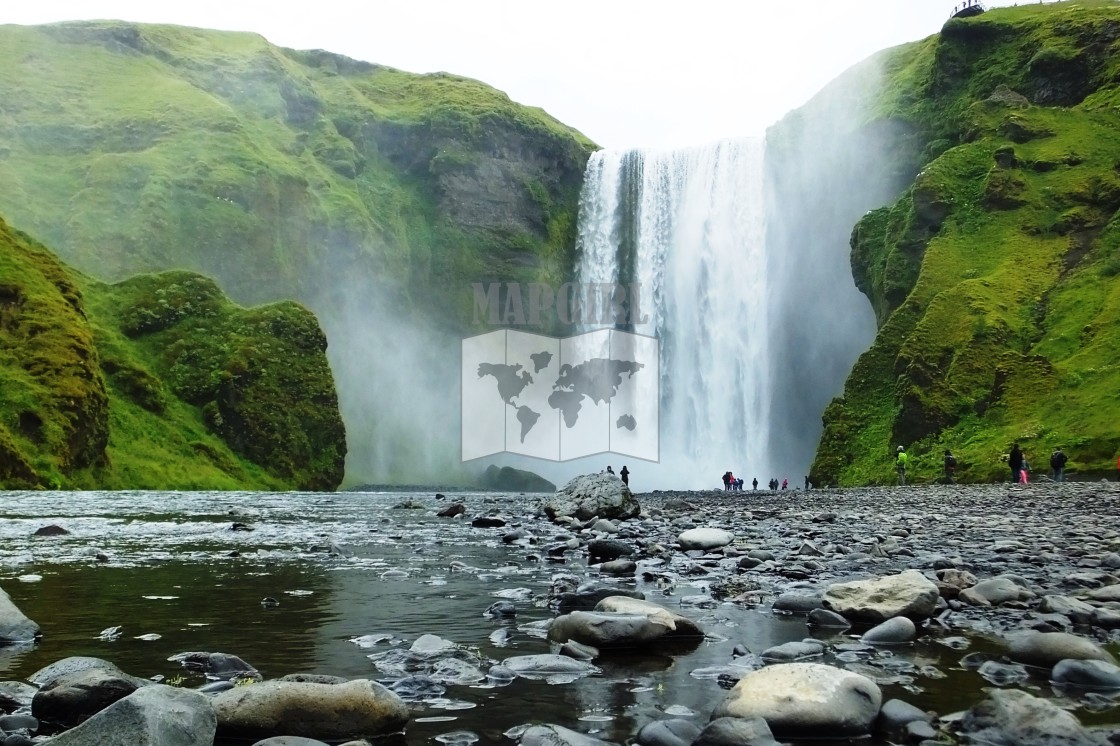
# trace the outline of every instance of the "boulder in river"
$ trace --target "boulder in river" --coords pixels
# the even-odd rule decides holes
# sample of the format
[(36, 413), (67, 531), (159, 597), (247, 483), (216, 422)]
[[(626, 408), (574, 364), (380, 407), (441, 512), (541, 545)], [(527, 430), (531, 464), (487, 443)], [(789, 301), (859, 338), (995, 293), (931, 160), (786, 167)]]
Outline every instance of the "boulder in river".
[(554, 724), (533, 725), (523, 732), (519, 742), (520, 746), (605, 746), (610, 743)]
[(151, 682), (124, 674), (117, 670), (109, 670), (98, 668), (91, 668), (59, 676), (37, 692), (32, 701), (32, 715), (41, 721), (65, 727), (75, 726), (117, 701), (126, 697)]
[(1113, 657), (1105, 650), (1089, 639), (1071, 633), (1023, 631), (1009, 635), (1009, 657), (1013, 660), (1027, 665), (1047, 668), (1051, 668), (1063, 660), (1097, 660), (1114, 663)]
[(330, 741), (374, 737), (402, 731), (409, 719), (408, 708), (399, 696), (380, 684), (368, 680), (361, 679), (335, 685), (270, 681), (235, 688), (217, 695), (213, 700), (218, 719), (218, 729), (224, 738), (239, 739), (257, 739), (281, 735), (300, 736)]
[(1057, 746), (1105, 746), (1109, 742), (1104, 736), (1088, 732), (1073, 714), (1044, 699), (1037, 698), (1021, 690), (1007, 689), (990, 690), (988, 697), (965, 713), (958, 726), (960, 732), (972, 742), (992, 744), (1045, 744)]
[(668, 620), (646, 613), (628, 613), (597, 611), (577, 611), (555, 618), (549, 628), (548, 635), (550, 640), (561, 643), (571, 640), (598, 648), (614, 648), (639, 647), (664, 638), (672, 629)]
[(49, 740), (51, 746), (188, 746), (213, 746), (216, 730), (216, 719), (214, 710), (208, 698), (196, 692), (164, 685), (154, 685), (140, 688), (130, 695), (114, 703), (76, 727)]
[(640, 512), (640, 505), (628, 487), (617, 476), (602, 473), (577, 476), (543, 503), (543, 507), (550, 520), (560, 516), (570, 516), (585, 521), (595, 517), (614, 519), (624, 519), (637, 516)]
[(668, 627), (667, 637), (703, 637), (705, 633), (699, 624), (688, 618), (671, 610), (652, 602), (627, 596), (618, 595), (604, 598), (595, 607), (595, 611), (612, 612), (627, 614), (643, 614)]
[(940, 592), (937, 586), (917, 570), (908, 570), (899, 574), (871, 579), (832, 584), (826, 590), (822, 600), (822, 605), (852, 620), (878, 623), (897, 616), (905, 616), (917, 621), (927, 618), (935, 611)]
[(39, 625), (24, 615), (12, 601), (6, 592), (0, 589), (0, 644), (7, 643), (33, 641), (39, 634)]
[(917, 636), (916, 626), (912, 620), (906, 617), (899, 616), (887, 620), (877, 625), (863, 634), (860, 639), (862, 643), (886, 645), (912, 642)]
[(769, 666), (747, 674), (734, 686), (723, 701), (716, 706), (712, 714), (713, 720), (723, 717), (752, 718), (763, 718), (777, 739), (854, 737), (868, 734), (879, 711), (882, 698), (880, 689), (871, 679), (856, 673), (818, 663), (788, 663)]
[(733, 534), (723, 529), (707, 527), (701, 527), (686, 530), (677, 537), (677, 541), (682, 550), (690, 550), (694, 549), (705, 550), (719, 548), (731, 544), (734, 539)]

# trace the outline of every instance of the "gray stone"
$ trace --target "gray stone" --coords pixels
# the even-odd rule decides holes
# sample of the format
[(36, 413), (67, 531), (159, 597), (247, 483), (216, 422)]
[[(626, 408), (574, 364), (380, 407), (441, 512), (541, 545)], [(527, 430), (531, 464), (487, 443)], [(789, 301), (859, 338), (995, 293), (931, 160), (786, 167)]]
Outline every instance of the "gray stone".
[(730, 717), (750, 718), (759, 717), (765, 720), (776, 738), (852, 737), (868, 734), (881, 705), (881, 693), (879, 687), (865, 676), (830, 666), (813, 663), (789, 663), (769, 666), (747, 674), (732, 689), (724, 700), (715, 707), (711, 718)]
[(957, 597), (961, 601), (976, 606), (1000, 605), (1009, 602), (1027, 600), (1035, 598), (1036, 594), (1009, 576), (997, 576), (997, 577), (981, 581), (969, 588), (963, 589)]
[(32, 703), (32, 714), (41, 721), (72, 728), (115, 702), (128, 696), (141, 687), (152, 683), (118, 672), (95, 668), (91, 668), (55, 677), (52, 681), (35, 694)]
[(273, 737), (258, 741), (252, 746), (330, 746), (322, 741), (300, 737), (284, 736)]
[(1091, 640), (1069, 633), (1024, 631), (1009, 635), (1009, 656), (1012, 660), (1029, 665), (1051, 669), (1059, 662), (1066, 659), (1089, 660), (1098, 660), (1114, 663), (1113, 657)]
[(506, 659), (500, 664), (523, 678), (546, 678), (558, 676), (573, 678), (591, 675), (601, 670), (586, 661), (560, 655), (546, 654), (517, 656)]
[(640, 505), (628, 487), (616, 476), (603, 473), (597, 473), (576, 477), (543, 503), (544, 510), (550, 519), (554, 519), (558, 516), (571, 516), (585, 521), (597, 516), (601, 518), (618, 519), (632, 518), (640, 514)]
[(655, 620), (646, 614), (631, 614), (595, 611), (577, 611), (555, 618), (548, 629), (548, 638), (553, 641), (563, 643), (570, 640), (599, 648), (632, 647), (641, 646), (662, 638), (670, 631), (667, 622)]
[(9, 712), (24, 707), (30, 706), (32, 699), (39, 689), (24, 682), (18, 681), (5, 681), (0, 683), (0, 711)]
[(968, 737), (971, 742), (1006, 745), (1087, 746), (1104, 746), (1108, 740), (1087, 731), (1075, 716), (1050, 702), (1030, 695), (1020, 690), (991, 690), (987, 699), (970, 709), (962, 718), (959, 724), (960, 732)]
[(632, 555), (635, 549), (629, 544), (623, 541), (615, 539), (597, 539), (592, 541), (588, 545), (588, 551), (591, 558), (601, 560), (613, 560)]
[(779, 746), (765, 720), (759, 717), (748, 718), (734, 717), (719, 717), (710, 721), (697, 738), (693, 741), (692, 746)]
[(690, 550), (694, 549), (705, 550), (719, 548), (731, 544), (735, 536), (728, 531), (722, 529), (706, 527), (688, 529), (681, 533), (676, 539), (682, 550)]
[(928, 713), (911, 704), (899, 699), (892, 699), (883, 703), (876, 721), (876, 729), (881, 732), (889, 734), (894, 734), (904, 729), (907, 724), (913, 721), (920, 721), (927, 722), (931, 719)]
[(894, 617), (883, 622), (864, 633), (860, 638), (862, 642), (869, 644), (901, 644), (911, 642), (916, 638), (917, 632), (914, 622), (906, 617)]
[(759, 656), (762, 660), (770, 662), (792, 662), (804, 659), (823, 655), (826, 646), (821, 642), (792, 641), (764, 650)]
[(323, 674), (303, 673), (297, 673), (295, 674), (288, 674), (278, 678), (277, 681), (282, 681), (302, 683), (337, 684), (343, 684), (350, 680), (342, 677)]
[(701, 732), (700, 727), (688, 720), (677, 718), (666, 720), (660, 720), (648, 723), (640, 729), (637, 735), (637, 742), (643, 746), (689, 746)]
[(1116, 690), (1120, 689), (1120, 667), (1112, 663), (1100, 660), (1076, 660), (1066, 659), (1058, 662), (1052, 670), (1050, 679), (1053, 683), (1082, 688)]
[(520, 746), (602, 746), (609, 743), (554, 724), (534, 725), (523, 732), (519, 742)]
[(899, 574), (874, 579), (833, 584), (827, 588), (822, 600), (823, 606), (855, 621), (880, 622), (898, 616), (904, 616), (917, 620), (928, 618), (936, 609), (939, 596), (939, 588), (918, 571), (908, 570)]
[(218, 719), (218, 728), (224, 739), (258, 739), (280, 735), (336, 740), (376, 737), (401, 731), (409, 719), (408, 709), (399, 696), (380, 684), (360, 678), (345, 684), (328, 685), (322, 684), (268, 681), (240, 687), (218, 694), (213, 700)]
[(613, 560), (602, 564), (599, 568), (602, 573), (610, 575), (634, 575), (637, 569), (637, 565), (634, 561), (628, 560)]
[(1088, 597), (1094, 600), (1106, 602), (1111, 601), (1120, 601), (1120, 584), (1115, 584), (1093, 589), (1087, 592)]
[(34, 622), (24, 615), (12, 601), (6, 592), (0, 589), (0, 643), (25, 642), (34, 640), (39, 634), (39, 625)]
[(698, 623), (678, 613), (652, 602), (640, 599), (636, 599), (625, 596), (610, 596), (601, 600), (595, 607), (595, 611), (629, 614), (643, 614), (655, 621), (668, 627), (666, 636), (673, 637), (704, 637), (704, 631)]
[(36, 732), (39, 727), (39, 720), (32, 715), (24, 714), (13, 714), (0, 717), (0, 731), (11, 733), (18, 731), (26, 731), (32, 733)]
[(795, 592), (788, 592), (780, 595), (773, 604), (773, 610), (801, 614), (807, 614), (816, 609), (821, 607), (822, 601), (821, 595)]
[(1043, 613), (1055, 613), (1064, 615), (1077, 624), (1090, 624), (1094, 614), (1095, 608), (1081, 600), (1067, 596), (1053, 595), (1045, 595), (1039, 605), (1039, 611)]
[(216, 722), (214, 710), (209, 699), (196, 692), (163, 685), (154, 685), (140, 688), (132, 694), (114, 703), (76, 727), (49, 740), (50, 746), (179, 746), (212, 746), (215, 738)]
[(829, 629), (846, 629), (851, 626), (850, 622), (843, 616), (830, 610), (821, 608), (817, 608), (809, 612), (807, 622), (811, 626)]

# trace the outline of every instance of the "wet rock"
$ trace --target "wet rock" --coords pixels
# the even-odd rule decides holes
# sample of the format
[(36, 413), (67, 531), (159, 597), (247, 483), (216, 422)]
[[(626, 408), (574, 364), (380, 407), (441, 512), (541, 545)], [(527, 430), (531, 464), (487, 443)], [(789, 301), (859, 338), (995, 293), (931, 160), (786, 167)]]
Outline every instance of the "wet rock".
[(127, 675), (111, 662), (97, 658), (85, 656), (74, 656), (59, 660), (31, 674), (27, 680), (41, 689), (49, 686), (60, 677), (92, 669), (98, 669), (126, 677)]
[(1029, 744), (1041, 746), (1103, 746), (1108, 743), (1103, 737), (1088, 732), (1074, 715), (1045, 700), (1034, 697), (1020, 690), (992, 690), (987, 699), (967, 711), (958, 725), (959, 732), (974, 742), (996, 744)]
[(575, 659), (588, 661), (593, 660), (599, 657), (600, 651), (595, 647), (568, 640), (559, 648), (559, 654), (567, 656)]
[(829, 629), (846, 629), (851, 626), (850, 622), (843, 616), (835, 612), (826, 609), (818, 608), (809, 612), (807, 623), (811, 626)]
[(465, 514), (466, 510), (465, 506), (461, 503), (454, 503), (437, 512), (437, 517), (452, 518)]
[(605, 598), (613, 596), (625, 596), (637, 599), (644, 600), (645, 596), (641, 591), (631, 591), (623, 589), (606, 587), (606, 588), (583, 589), (573, 592), (561, 593), (555, 600), (556, 607), (559, 614), (565, 614), (581, 610), (592, 610)]
[(58, 676), (35, 695), (32, 702), (32, 715), (42, 721), (65, 727), (73, 727), (117, 701), (126, 697), (150, 682), (113, 671), (96, 668), (92, 668)]
[(38, 689), (20, 681), (5, 681), (0, 683), (0, 712), (9, 712), (24, 707), (29, 707)]
[(892, 734), (902, 731), (908, 723), (915, 721), (927, 722), (931, 719), (928, 713), (911, 704), (899, 699), (892, 699), (883, 703), (875, 723), (876, 730), (883, 733)]
[(936, 575), (938, 579), (937, 586), (942, 597), (948, 599), (954, 599), (958, 597), (961, 591), (975, 585), (979, 580), (969, 571), (954, 568), (937, 569)]
[(12, 601), (6, 592), (0, 589), (0, 644), (18, 642), (25, 642), (34, 640), (39, 634), (39, 625), (24, 615)]
[(337, 685), (267, 681), (234, 689), (215, 696), (213, 703), (217, 716), (219, 733), (225, 738), (257, 739), (280, 735), (298, 736), (331, 740), (341, 740), (379, 736), (402, 730), (409, 719), (408, 709), (401, 698), (387, 688), (375, 682), (360, 679)]
[(634, 553), (634, 548), (627, 542), (615, 539), (596, 539), (588, 543), (588, 550), (589, 554), (592, 559), (604, 560), (608, 561), (630, 556)]
[(958, 596), (960, 601), (976, 606), (1000, 605), (1010, 602), (1033, 599), (1036, 594), (1009, 576), (999, 576), (979, 582), (973, 586), (962, 590)]
[(1050, 669), (1064, 659), (1086, 660), (1099, 660), (1111, 663), (1115, 662), (1109, 653), (1090, 640), (1070, 633), (1024, 631), (1009, 635), (1009, 656), (1012, 660), (1029, 665)]
[(771, 647), (763, 651), (759, 656), (763, 661), (772, 662), (792, 662), (823, 655), (825, 648), (825, 644), (815, 641), (792, 641), (780, 645)]
[(278, 678), (277, 681), (284, 681), (302, 683), (335, 684), (340, 684), (345, 683), (350, 680), (343, 677), (322, 674), (304, 673), (297, 673), (295, 674), (288, 674)]
[(602, 564), (599, 568), (602, 573), (610, 575), (624, 575), (631, 576), (635, 574), (637, 569), (637, 564), (629, 560), (613, 560)]
[(1061, 614), (1077, 624), (1091, 624), (1096, 609), (1083, 601), (1072, 597), (1056, 595), (1047, 595), (1042, 598), (1039, 608), (1039, 612)]
[(472, 527), (479, 528), (498, 528), (506, 526), (506, 521), (501, 518), (493, 516), (480, 516), (472, 519), (471, 523)]
[(543, 509), (551, 520), (559, 516), (570, 516), (585, 521), (595, 517), (619, 520), (638, 516), (641, 510), (640, 505), (629, 488), (613, 475), (597, 473), (576, 477), (550, 498), (543, 503)]
[(861, 642), (868, 644), (901, 644), (911, 642), (916, 638), (917, 634), (916, 626), (912, 620), (906, 617), (895, 617), (881, 623), (864, 633), (861, 637)]
[(300, 737), (280, 736), (257, 741), (253, 746), (330, 746), (322, 741)]
[(70, 531), (60, 526), (51, 524), (53, 525), (43, 526), (35, 531), (33, 535), (39, 537), (53, 537), (71, 535)]
[(13, 733), (20, 731), (27, 733), (35, 733), (39, 728), (39, 720), (33, 716), (28, 714), (14, 714), (0, 717), (0, 732)]
[(641, 646), (665, 637), (671, 627), (663, 620), (658, 620), (647, 614), (632, 614), (595, 611), (578, 611), (555, 618), (548, 631), (548, 638), (555, 642), (566, 642), (570, 640), (600, 648), (631, 647)]
[(504, 660), (501, 665), (524, 679), (541, 679), (554, 683), (566, 682), (599, 673), (600, 669), (588, 662), (561, 655), (540, 654), (510, 657)]
[(242, 522), (233, 522), (229, 528), (230, 531), (239, 532), (250, 532), (255, 529), (251, 526)]
[(520, 746), (603, 746), (609, 743), (554, 724), (535, 725), (525, 730), (519, 742)]
[(640, 729), (637, 735), (637, 742), (643, 746), (690, 746), (702, 730), (695, 724), (690, 721), (679, 718), (665, 720), (660, 720), (648, 723)]
[[(389, 689), (406, 701), (416, 701), (444, 696), (446, 690), (446, 686), (433, 680), (427, 676), (416, 675), (418, 676), (407, 676), (390, 684)], [(509, 672), (509, 680), (514, 678), (513, 672)]]
[(1090, 689), (1120, 690), (1120, 667), (1108, 662), (1099, 660), (1067, 660), (1058, 661), (1052, 670), (1050, 679), (1053, 683), (1069, 686)]
[(212, 746), (215, 738), (216, 724), (215, 712), (209, 699), (196, 692), (163, 685), (154, 685), (141, 688), (93, 716), (80, 725), (53, 738), (48, 742), (53, 746), (190, 746)]
[(686, 530), (677, 537), (677, 541), (682, 550), (691, 550), (695, 549), (704, 550), (719, 548), (730, 544), (734, 539), (734, 535), (723, 529), (705, 527)]
[(981, 664), (977, 671), (979, 675), (989, 682), (997, 686), (1006, 686), (1021, 683), (1029, 679), (1029, 674), (1024, 666), (1016, 664), (993, 660), (989, 660)]
[(505, 618), (514, 618), (517, 614), (516, 605), (509, 601), (503, 600), (492, 604), (483, 612), (487, 616)]
[(668, 628), (666, 635), (670, 637), (704, 637), (704, 632), (700, 625), (692, 620), (655, 603), (640, 599), (636, 599), (626, 596), (611, 596), (603, 599), (595, 606), (595, 611), (628, 614), (642, 614)]
[(1087, 592), (1087, 596), (1095, 601), (1109, 602), (1113, 601), (1120, 602), (1120, 584), (1108, 585), (1103, 587), (1093, 589)]
[(937, 607), (939, 588), (918, 571), (908, 570), (899, 574), (867, 580), (833, 584), (827, 588), (822, 600), (823, 606), (855, 621), (880, 622), (898, 616), (905, 616), (915, 620), (922, 620), (932, 615)]
[(224, 680), (247, 679), (259, 680), (263, 678), (257, 669), (237, 656), (219, 652), (214, 653), (202, 652), (185, 652), (171, 656), (167, 660), (177, 662), (188, 669), (201, 672), (208, 678)]
[(710, 721), (691, 746), (779, 746), (765, 720), (761, 718), (719, 717)]
[(852, 737), (868, 734), (881, 705), (881, 691), (873, 681), (862, 675), (825, 665), (813, 663), (789, 663), (771, 666), (746, 674), (713, 711), (712, 718), (731, 717), (764, 719), (776, 738)]
[(811, 594), (800, 592), (788, 592), (780, 595), (773, 604), (773, 610), (799, 614), (807, 614), (822, 606), (822, 596), (818, 594)]
[(599, 519), (592, 524), (591, 531), (599, 533), (616, 534), (619, 532), (618, 526), (612, 521), (605, 519)]

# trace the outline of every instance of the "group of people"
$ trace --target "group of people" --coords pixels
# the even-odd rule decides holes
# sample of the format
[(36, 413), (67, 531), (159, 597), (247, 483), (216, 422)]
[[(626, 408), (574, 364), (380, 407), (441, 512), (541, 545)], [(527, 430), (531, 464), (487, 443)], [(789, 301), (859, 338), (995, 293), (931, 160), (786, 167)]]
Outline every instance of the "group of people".
[[(742, 491), (744, 484), (743, 478), (738, 478), (730, 471), (726, 471), (722, 477), (725, 491)], [(779, 480), (775, 478), (770, 480), (768, 487), (771, 491), (784, 490), (788, 489), (788, 479)], [(757, 490), (759, 484), (757, 478), (753, 478), (751, 483), (753, 490)], [(809, 484), (808, 477), (806, 477), (806, 489), (809, 489)]]
[[(1006, 459), (1011, 473), (1011, 482), (1025, 484), (1030, 482), (1031, 464), (1018, 443), (1014, 443)], [(1050, 456), (1051, 478), (1054, 482), (1063, 482), (1065, 468), (1069, 458), (1059, 446)], [(897, 446), (895, 462), (899, 485), (906, 485), (906, 473), (910, 458), (903, 446)], [(943, 481), (947, 484), (954, 484), (957, 460), (950, 450), (946, 448), (943, 459)], [(1118, 479), (1120, 481), (1120, 458), (1117, 463)]]
[[(620, 471), (617, 476), (619, 476), (624, 484), (628, 486), (628, 479), (630, 473), (626, 465), (624, 465)], [(606, 473), (613, 475), (616, 475), (611, 465), (606, 466)]]

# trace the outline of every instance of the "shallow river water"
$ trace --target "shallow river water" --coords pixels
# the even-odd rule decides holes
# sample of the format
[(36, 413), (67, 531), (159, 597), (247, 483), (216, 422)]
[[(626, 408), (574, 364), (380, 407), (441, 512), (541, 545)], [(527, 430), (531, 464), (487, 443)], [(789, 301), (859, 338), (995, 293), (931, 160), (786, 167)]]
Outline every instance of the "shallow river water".
[[(701, 622), (709, 637), (681, 648), (611, 656), (597, 661), (601, 674), (561, 684), (519, 679), (508, 685), (450, 685), (442, 695), (411, 703), (412, 715), (403, 743), (514, 743), (506, 733), (529, 723), (553, 723), (617, 743), (629, 742), (644, 723), (672, 716), (690, 718), (702, 725), (726, 692), (717, 679), (719, 673), (741, 674), (732, 651), (739, 644), (756, 654), (770, 646), (811, 636), (803, 618), (773, 614), (766, 603), (755, 608), (710, 599), (706, 578), (667, 584), (642, 579), (612, 580), (586, 568), (586, 557), (570, 552), (563, 563), (549, 562), (542, 544), (504, 544), (501, 537), (520, 521), (529, 526), (526, 508), (536, 497), (489, 494), (457, 494), (440, 501), (429, 495), (374, 494), (116, 493), (4, 493), (0, 502), (0, 585), (42, 629), (42, 639), (34, 648), (0, 647), (0, 679), (20, 679), (67, 655), (91, 655), (110, 660), (132, 675), (166, 677), (188, 687), (206, 682), (167, 658), (185, 651), (225, 652), (242, 657), (268, 678), (308, 672), (392, 682), (367, 656), (407, 646), (427, 632), (475, 650), (487, 661), (550, 651), (550, 644), (527, 624), (555, 616), (544, 601), (556, 574), (569, 573), (646, 592), (647, 597)], [(909, 645), (846, 658), (834, 647), (852, 639), (823, 635), (833, 644), (825, 660), (857, 669), (871, 663), (887, 698), (898, 697), (944, 714), (973, 705), (987, 683), (957, 663), (965, 653), (992, 650), (992, 641), (977, 633), (963, 638), (947, 634)], [(473, 528), (468, 517), (477, 513), (507, 515), (507, 528)], [(488, 617), (484, 610), (501, 598), (515, 602), (518, 616), (505, 620)], [(440, 519), (434, 513), (454, 500), (468, 505), (467, 520)], [(1114, 710), (1077, 711), (1084, 723), (1117, 721)], [(33, 537), (34, 530), (54, 523), (71, 532), (61, 537)], [(1055, 695), (1044, 680), (1019, 684), (1035, 694)], [(118, 625), (120, 636), (102, 640), (102, 631)], [(537, 520), (531, 527), (547, 538), (548, 523)], [(252, 531), (231, 531), (234, 522), (245, 523)], [(421, 508), (395, 507), (409, 500)]]

